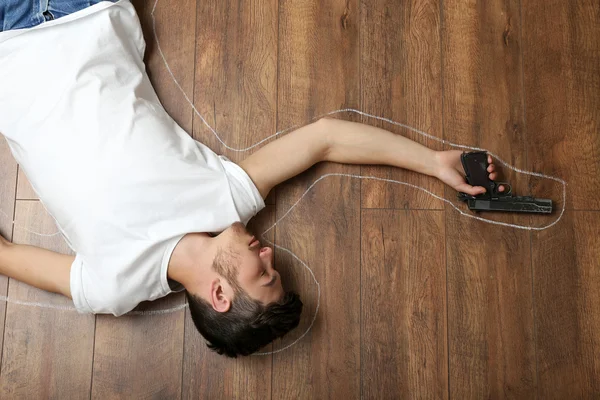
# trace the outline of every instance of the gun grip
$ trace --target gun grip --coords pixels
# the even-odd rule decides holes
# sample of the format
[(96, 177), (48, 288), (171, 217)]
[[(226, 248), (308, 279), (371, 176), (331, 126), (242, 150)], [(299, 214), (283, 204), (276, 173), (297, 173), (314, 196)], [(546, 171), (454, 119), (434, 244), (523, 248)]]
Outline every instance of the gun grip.
[[(461, 160), (466, 176), (466, 181), (472, 186), (480, 186), (486, 188), (486, 193), (476, 196), (478, 198), (488, 197), (494, 195), (496, 188), (496, 183), (489, 179), (487, 170), (488, 166), (487, 153), (480, 151), (464, 153), (461, 156)], [(464, 196), (473, 197), (468, 195)]]

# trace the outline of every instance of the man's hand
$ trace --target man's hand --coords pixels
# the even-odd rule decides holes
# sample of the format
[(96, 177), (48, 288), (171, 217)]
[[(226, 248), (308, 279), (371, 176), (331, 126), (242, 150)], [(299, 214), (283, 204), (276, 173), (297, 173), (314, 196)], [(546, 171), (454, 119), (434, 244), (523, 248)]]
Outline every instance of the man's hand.
[[(457, 191), (466, 193), (472, 195), (476, 195), (485, 193), (485, 188), (478, 186), (470, 186), (465, 180), (465, 173), (460, 158), (463, 151), (457, 150), (451, 150), (449, 151), (445, 151), (437, 152), (435, 156), (437, 165), (436, 177)], [(488, 161), (489, 165), (487, 171), (489, 174), (489, 179), (496, 180), (497, 176), (496, 168), (491, 157), (488, 154)], [(498, 189), (500, 192), (504, 191), (504, 188), (501, 184)]]

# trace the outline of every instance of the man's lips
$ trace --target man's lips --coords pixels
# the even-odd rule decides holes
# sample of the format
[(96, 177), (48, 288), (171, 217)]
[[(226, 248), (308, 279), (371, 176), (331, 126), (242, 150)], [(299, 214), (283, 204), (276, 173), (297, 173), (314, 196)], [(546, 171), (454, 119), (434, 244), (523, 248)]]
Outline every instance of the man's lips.
[(255, 237), (256, 236), (252, 236), (250, 240), (249, 246), (252, 247), (256, 247), (254, 246), (260, 245), (259, 239), (258, 241)]

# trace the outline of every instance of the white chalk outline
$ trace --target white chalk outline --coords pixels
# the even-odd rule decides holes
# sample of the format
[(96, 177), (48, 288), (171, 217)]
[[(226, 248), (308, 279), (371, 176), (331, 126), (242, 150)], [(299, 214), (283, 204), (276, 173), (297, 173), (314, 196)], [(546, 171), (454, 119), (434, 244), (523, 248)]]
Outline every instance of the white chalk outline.
[[(489, 220), (465, 212), (456, 206), (453, 202), (441, 197), (422, 187), (401, 181), (370, 176), (364, 176), (351, 174), (335, 173), (324, 174), (313, 182), (283, 216), (278, 219), (275, 223), (261, 234), (262, 238), (271, 245), (289, 254), (306, 268), (315, 282), (317, 289), (317, 302), (312, 320), (307, 329), (293, 342), (279, 349), (270, 352), (254, 353), (254, 355), (265, 355), (277, 353), (290, 348), (302, 339), (312, 328), (316, 320), (320, 306), (321, 291), (319, 283), (310, 267), (290, 250), (274, 243), (263, 236), (280, 223), (300, 202), (316, 184), (328, 177), (346, 177), (379, 181), (404, 185), (424, 192), (448, 204), (461, 215), (491, 224), (532, 231), (539, 231), (550, 228), (559, 222), (563, 215), (566, 207), (566, 189), (567, 183), (562, 179), (552, 176), (520, 169), (512, 166), (495, 154), (484, 149), (454, 143), (444, 140), (408, 125), (351, 108), (340, 109), (328, 112), (315, 117), (306, 123), (293, 126), (277, 132), (246, 148), (233, 148), (226, 144), (221, 138), (218, 133), (205, 119), (192, 102), (173, 73), (163, 52), (156, 30), (156, 24), (155, 11), (159, 0), (155, 0), (151, 13), (153, 35), (155, 39), (158, 51), (166, 68), (174, 83), (193, 110), (203, 123), (224, 147), (232, 151), (243, 152), (250, 150), (276, 137), (296, 129), (320, 118), (341, 113), (354, 113), (369, 118), (385, 122), (402, 127), (432, 140), (457, 148), (475, 151), (485, 151), (506, 168), (516, 172), (545, 179), (553, 180), (562, 184), (562, 209), (556, 220), (549, 224), (541, 227), (528, 226)], [(5, 296), (0, 296), (0, 301), (25, 306), (37, 307), (65, 311), (76, 311), (75, 307), (23, 301), (11, 299)], [(183, 304), (172, 308), (146, 311), (133, 311), (126, 314), (145, 316), (166, 314), (185, 309), (188, 304)], [(12, 224), (17, 228), (22, 229), (32, 234), (44, 237), (52, 237), (60, 234), (60, 232), (49, 234), (39, 233), (17, 225), (13, 219)], [(4, 211), (0, 210), (0, 214), (12, 220)]]

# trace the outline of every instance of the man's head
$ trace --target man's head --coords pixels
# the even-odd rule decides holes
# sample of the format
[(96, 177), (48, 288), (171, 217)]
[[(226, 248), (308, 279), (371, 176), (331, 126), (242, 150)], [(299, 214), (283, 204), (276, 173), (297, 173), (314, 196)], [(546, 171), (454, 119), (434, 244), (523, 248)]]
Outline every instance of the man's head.
[(232, 357), (239, 355), (249, 355), (297, 326), (300, 318), (302, 303), (297, 294), (291, 292), (285, 293), (282, 286), (280, 275), (273, 267), (273, 249), (266, 247), (261, 247), (260, 242), (253, 237), (241, 223), (236, 223), (212, 239), (208, 256), (205, 262), (211, 262), (211, 271), (196, 284), (186, 286), (190, 311), (196, 327), (208, 342), (209, 347), (219, 353)]

